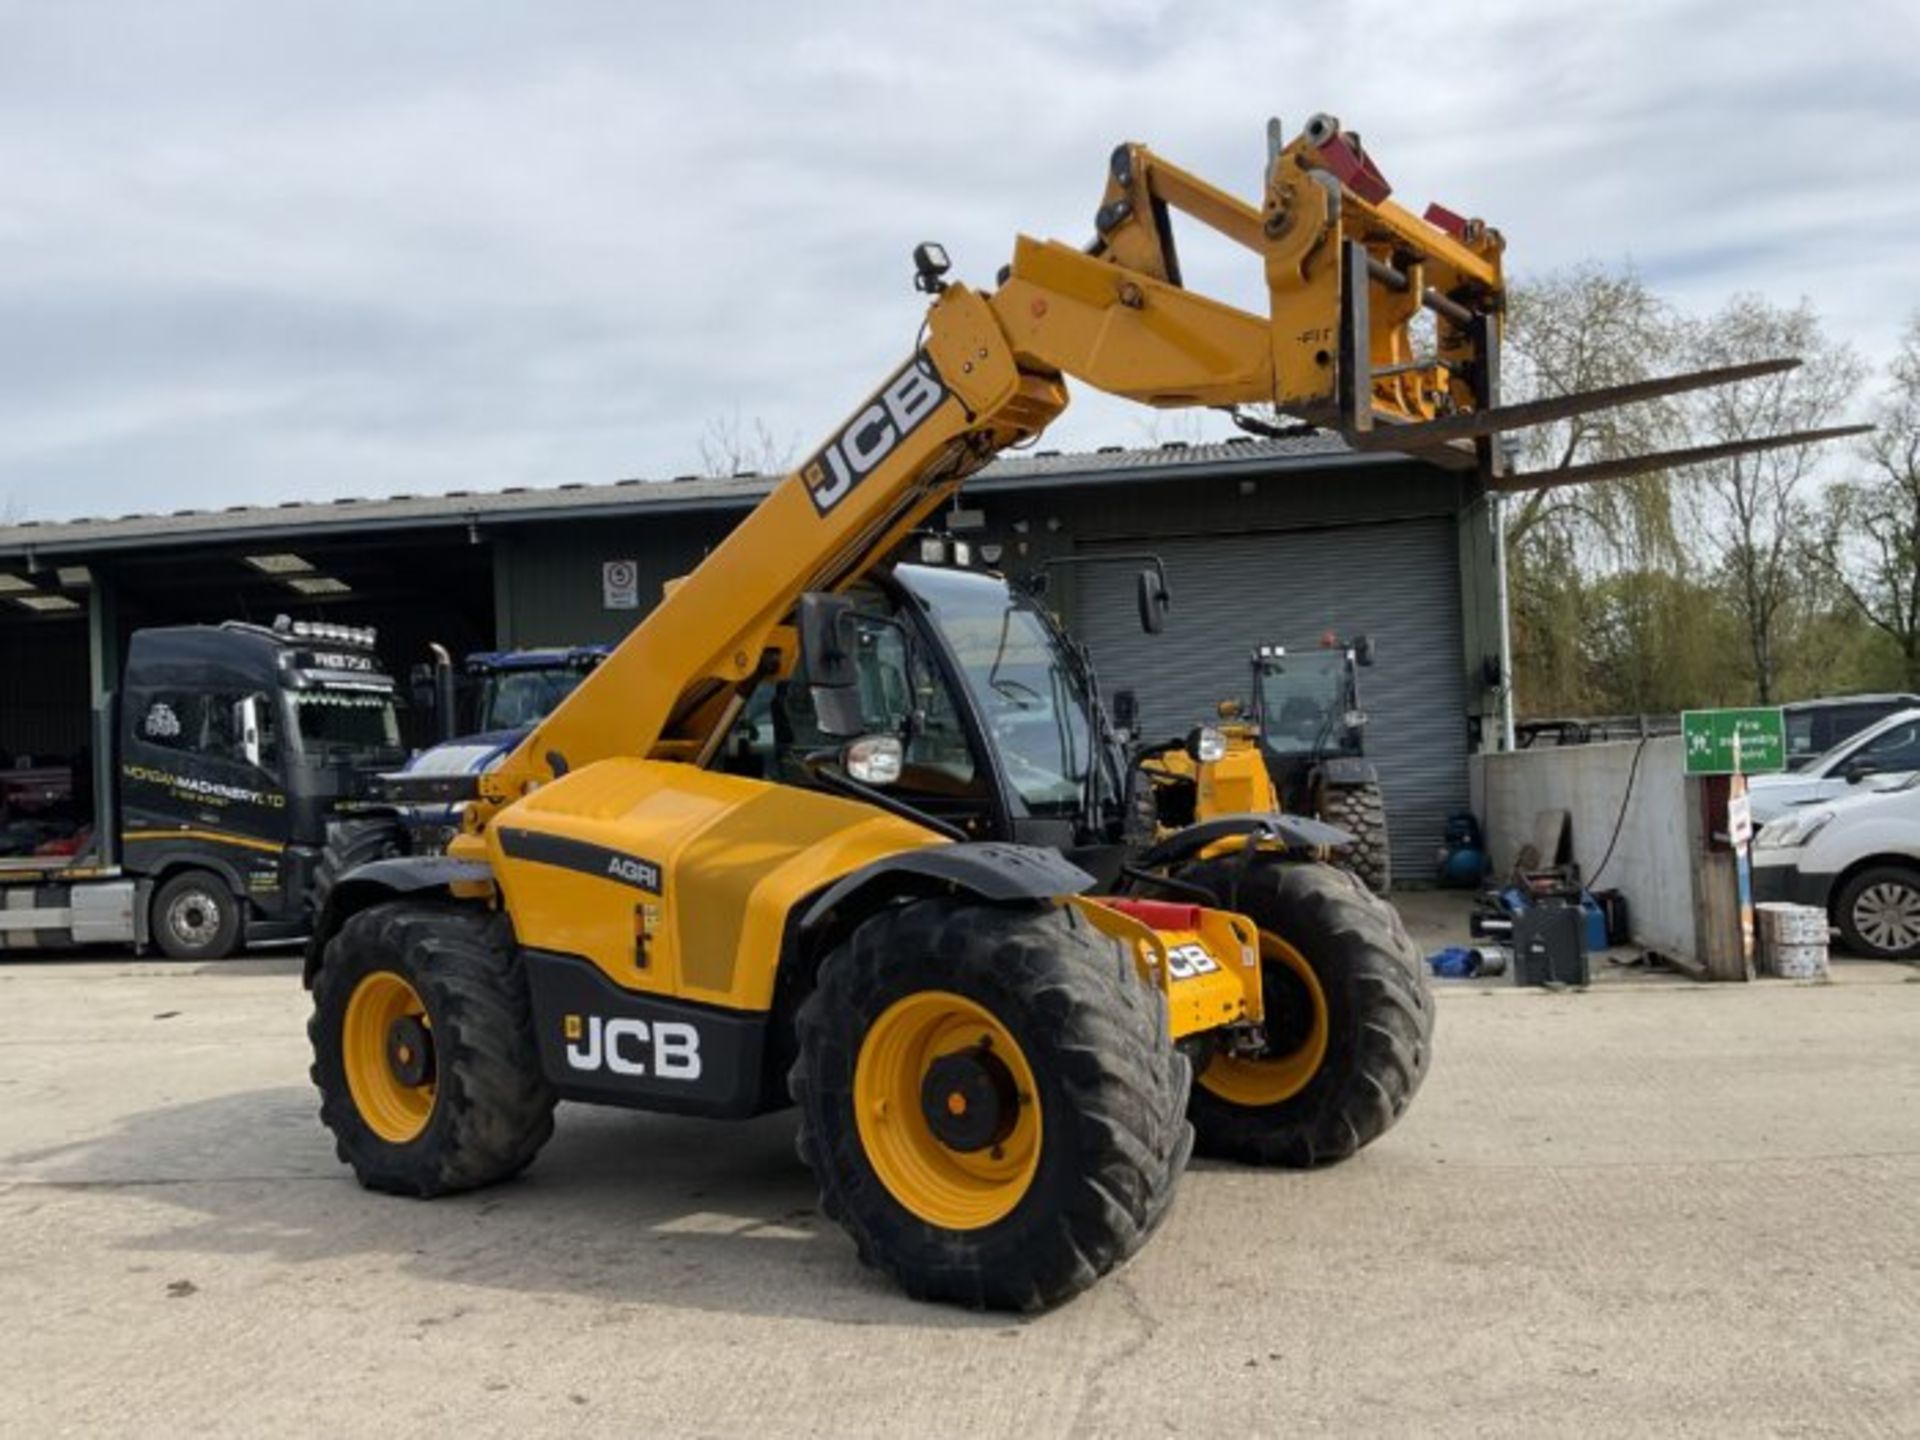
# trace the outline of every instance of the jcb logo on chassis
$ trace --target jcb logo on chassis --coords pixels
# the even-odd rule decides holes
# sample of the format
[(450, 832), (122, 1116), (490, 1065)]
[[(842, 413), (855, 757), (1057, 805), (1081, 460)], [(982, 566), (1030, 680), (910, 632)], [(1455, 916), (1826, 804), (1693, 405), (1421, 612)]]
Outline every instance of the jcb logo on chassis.
[(854, 488), (937, 408), (948, 393), (929, 360), (918, 354), (897, 373), (800, 472), (816, 510), (824, 517), (850, 493)]
[(573, 1069), (588, 1072), (605, 1071), (625, 1077), (653, 1076), (658, 1079), (685, 1082), (699, 1081), (702, 1071), (699, 1030), (689, 1022), (658, 1020), (650, 1022), (632, 1018), (603, 1019), (592, 1015), (567, 1014), (563, 1021), (566, 1060)]
[(1221, 968), (1208, 951), (1199, 944), (1189, 943), (1168, 948), (1168, 970), (1173, 979), (1186, 979), (1217, 971)]

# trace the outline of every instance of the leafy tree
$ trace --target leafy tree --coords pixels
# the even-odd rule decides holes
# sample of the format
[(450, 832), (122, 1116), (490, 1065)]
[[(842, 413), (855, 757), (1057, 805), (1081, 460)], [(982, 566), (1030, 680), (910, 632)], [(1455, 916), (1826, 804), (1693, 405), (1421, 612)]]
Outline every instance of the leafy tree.
[(1909, 319), (1899, 352), (1891, 366), (1889, 384), (1872, 417), (1877, 427), (1861, 447), (1867, 473), (1831, 487), (1821, 555), (1827, 572), (1841, 588), (1850, 609), (1893, 643), (1899, 657), (1899, 686), (1920, 690), (1920, 311)]

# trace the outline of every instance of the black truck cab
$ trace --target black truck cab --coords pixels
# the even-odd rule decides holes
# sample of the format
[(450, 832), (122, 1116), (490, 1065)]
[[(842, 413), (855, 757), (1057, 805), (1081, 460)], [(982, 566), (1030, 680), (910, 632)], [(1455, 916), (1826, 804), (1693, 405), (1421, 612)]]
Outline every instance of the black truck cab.
[(0, 915), (0, 946), (46, 948), (106, 941), (153, 942), (169, 955), (218, 959), (247, 941), (304, 934), (313, 873), (324, 847), (327, 826), (345, 804), (370, 794), (375, 776), (404, 762), (393, 681), (378, 663), (371, 629), (280, 618), (271, 627), (238, 622), (141, 630), (131, 639), (112, 731), (114, 794), (95, 811), (91, 845), (71, 857), (0, 860), (10, 902)]

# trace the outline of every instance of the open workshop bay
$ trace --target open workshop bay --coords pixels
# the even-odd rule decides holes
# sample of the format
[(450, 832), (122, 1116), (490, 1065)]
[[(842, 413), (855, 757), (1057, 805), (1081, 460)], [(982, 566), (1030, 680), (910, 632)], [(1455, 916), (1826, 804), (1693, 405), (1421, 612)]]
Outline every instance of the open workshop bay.
[(784, 1115), (738, 1126), (563, 1107), (557, 1138), (522, 1182), (430, 1205), (363, 1194), (334, 1159), (306, 1080), (305, 1001), (292, 957), (196, 967), (118, 959), (0, 966), (0, 1313), (8, 1317), (0, 1432), (57, 1433), (466, 1433), (1143, 1434), (1716, 1432), (1893, 1435), (1920, 1429), (1920, 976), (1909, 967), (1843, 963), (1829, 986), (1619, 983), (1578, 995), (1442, 986), (1439, 1046), (1427, 1088), (1400, 1126), (1350, 1164), (1304, 1176), (1196, 1164), (1163, 1231), (1131, 1267), (1063, 1310), (1026, 1322), (914, 1305), (859, 1267), (841, 1234), (818, 1215)]

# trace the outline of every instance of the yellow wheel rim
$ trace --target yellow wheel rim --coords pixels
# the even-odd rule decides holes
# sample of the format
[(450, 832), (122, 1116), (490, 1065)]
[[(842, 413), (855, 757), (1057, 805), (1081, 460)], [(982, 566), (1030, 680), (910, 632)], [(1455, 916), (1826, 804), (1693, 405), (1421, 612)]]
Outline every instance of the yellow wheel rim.
[(1326, 996), (1311, 966), (1295, 947), (1278, 936), (1264, 930), (1259, 933), (1263, 966), (1269, 975), (1280, 965), (1297, 978), (1312, 1007), (1306, 1037), (1284, 1054), (1245, 1058), (1217, 1054), (1200, 1074), (1199, 1081), (1206, 1090), (1230, 1102), (1249, 1107), (1265, 1107), (1286, 1101), (1304, 1089), (1321, 1067), (1328, 1046), (1329, 1020)]
[[(1042, 1141), (1042, 1109), (1032, 1070), (1014, 1036), (987, 1008), (951, 992), (925, 991), (897, 1000), (870, 1026), (856, 1059), (853, 1092), (858, 1131), (867, 1159), (893, 1198), (923, 1221), (952, 1231), (984, 1228), (1007, 1216), (1025, 1195), (1038, 1168)], [(959, 1149), (936, 1132), (928, 1107), (962, 1121), (969, 1111), (966, 1096), (956, 1089), (943, 1094), (928, 1081), (937, 1063), (954, 1057), (990, 1073), (1011, 1091), (1011, 1103), (999, 1109), (995, 1143), (975, 1149)]]
[[(431, 1054), (418, 1055), (421, 1031), (427, 1036), (427, 1048), (430, 1052), (431, 1020), (417, 991), (407, 980), (392, 972), (379, 970), (362, 978), (349, 998), (342, 1033), (343, 1065), (351, 1097), (361, 1118), (376, 1135), (389, 1143), (406, 1144), (424, 1132), (434, 1108), (435, 1094)], [(425, 1073), (425, 1080), (410, 1080), (402, 1071), (417, 1068)]]

